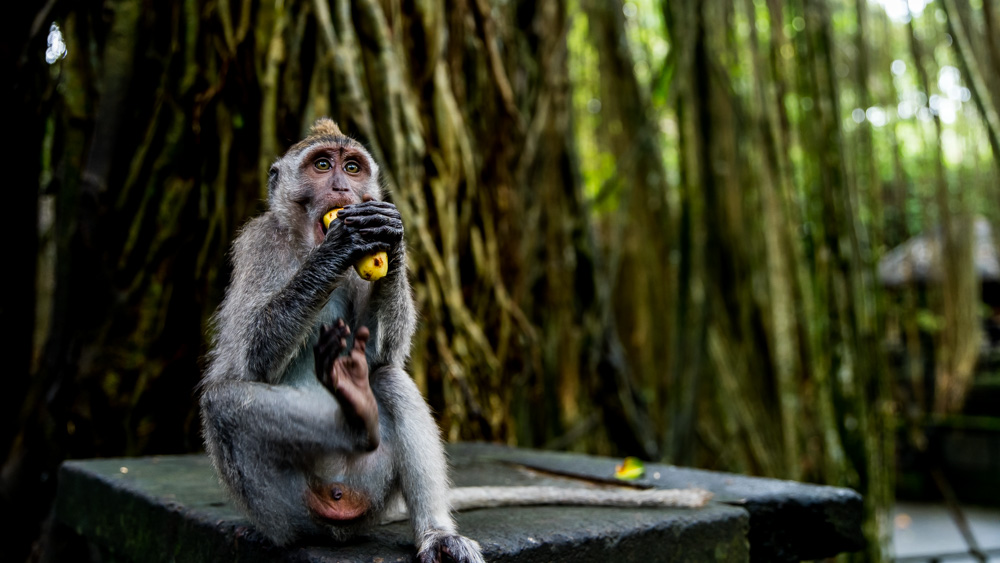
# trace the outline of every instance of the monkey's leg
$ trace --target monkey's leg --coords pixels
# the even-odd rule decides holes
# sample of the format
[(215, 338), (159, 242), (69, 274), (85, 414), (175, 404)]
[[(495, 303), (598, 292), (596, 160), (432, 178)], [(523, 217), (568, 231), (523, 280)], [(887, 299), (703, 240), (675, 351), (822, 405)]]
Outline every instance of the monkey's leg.
[(444, 561), (451, 560), (462, 563), (479, 563), (483, 561), (478, 544), (458, 534), (450, 513), (448, 498), (449, 484), (444, 450), (437, 427), (423, 398), (410, 377), (400, 368), (389, 366), (377, 369), (371, 377), (373, 390), (383, 409), (383, 441), (389, 445), (395, 458), (399, 482), (418, 546), (418, 557), (421, 562)]
[(370, 334), (366, 327), (359, 328), (354, 340), (353, 348), (347, 357), (341, 355), (351, 331), (341, 318), (332, 327), (322, 326), (314, 352), (317, 377), (339, 402), (348, 423), (357, 427), (367, 438), (364, 448), (365, 452), (374, 450), (379, 446), (380, 436), (378, 422), (378, 406), (370, 388), (368, 363), (364, 353)]
[[(205, 388), (201, 400), (207, 449), (228, 489), (267, 536), (277, 543), (286, 543), (304, 534), (323, 533), (326, 529), (318, 526), (306, 503), (306, 495), (310, 488), (308, 477), (316, 461), (333, 452), (362, 452), (368, 441), (346, 419), (337, 400), (319, 384), (300, 388), (236, 380), (215, 382)], [(331, 488), (330, 496), (338, 500)]]

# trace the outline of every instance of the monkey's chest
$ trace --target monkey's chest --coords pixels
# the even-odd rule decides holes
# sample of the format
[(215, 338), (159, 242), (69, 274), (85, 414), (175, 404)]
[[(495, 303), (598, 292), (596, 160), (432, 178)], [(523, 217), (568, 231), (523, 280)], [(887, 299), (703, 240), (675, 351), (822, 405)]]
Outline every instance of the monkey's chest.
[(353, 291), (350, 291), (351, 287), (340, 287), (334, 291), (321, 311), (318, 319), (313, 328), (312, 335), (314, 339), (317, 335), (321, 324), (331, 325), (339, 319), (343, 319), (352, 330), (357, 327), (353, 326), (355, 314), (357, 307), (354, 301), (358, 298), (352, 295)]
[(353, 332), (355, 328), (353, 324), (354, 308), (346, 298), (344, 291), (336, 290), (321, 311), (316, 321), (311, 328), (306, 338), (290, 360), (282, 379), (284, 384), (299, 388), (323, 388), (316, 376), (314, 350), (319, 339), (320, 329), (323, 325), (331, 326), (339, 319), (343, 319), (352, 330), (352, 335), (348, 340), (346, 349), (350, 349), (353, 344)]

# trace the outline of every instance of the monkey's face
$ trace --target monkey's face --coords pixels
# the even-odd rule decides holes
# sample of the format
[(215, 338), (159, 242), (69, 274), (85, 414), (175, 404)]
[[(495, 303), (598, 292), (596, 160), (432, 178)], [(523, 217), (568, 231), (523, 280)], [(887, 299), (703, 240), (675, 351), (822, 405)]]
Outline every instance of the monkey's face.
[[(293, 224), (305, 226), (299, 232), (313, 245), (319, 245), (323, 240), (326, 231), (321, 218), (331, 210), (362, 202), (366, 194), (375, 199), (380, 199), (377, 179), (378, 169), (370, 155), (359, 143), (347, 137), (322, 136), (308, 139), (295, 147), (277, 164), (279, 175), (289, 174), (294, 180), (287, 183), (281, 179), (277, 180), (278, 188), (287, 199)], [(291, 170), (284, 170), (282, 164), (286, 165)]]

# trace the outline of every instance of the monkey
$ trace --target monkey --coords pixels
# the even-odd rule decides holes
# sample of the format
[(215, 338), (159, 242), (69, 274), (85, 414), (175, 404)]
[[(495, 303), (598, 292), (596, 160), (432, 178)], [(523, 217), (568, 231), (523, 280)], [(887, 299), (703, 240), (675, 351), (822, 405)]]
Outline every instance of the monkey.
[[(319, 536), (339, 541), (370, 531), (390, 509), (404, 504), (414, 533), (418, 561), (483, 562), (479, 544), (457, 533), (448, 502), (449, 485), (442, 439), (426, 402), (404, 368), (417, 321), (409, 280), (401, 214), (383, 198), (378, 165), (362, 144), (343, 133), (334, 121), (323, 117), (313, 124), (307, 136), (274, 162), (268, 172), (267, 210), (243, 226), (231, 247), (232, 277), (211, 323), (214, 330), (199, 393), (204, 445), (222, 484), (236, 504), (265, 536), (279, 546)], [(364, 281), (350, 270), (361, 258), (384, 250), (390, 260), (387, 275), (375, 282)], [(325, 226), (321, 217), (340, 207), (336, 220)]]
[[(231, 498), (263, 534), (278, 546), (316, 537), (342, 541), (367, 532), (380, 523), (408, 519), (413, 530), (419, 561), (483, 562), (480, 545), (458, 533), (450, 510), (542, 504), (628, 506), (702, 506), (710, 495), (704, 491), (613, 491), (536, 487), (475, 487), (450, 489), (442, 440), (426, 401), (404, 369), (416, 323), (416, 313), (408, 278), (402, 218), (395, 206), (383, 200), (378, 165), (361, 143), (343, 134), (335, 122), (324, 117), (316, 121), (305, 138), (288, 149), (269, 169), (267, 210), (243, 226), (231, 248), (232, 278), (211, 323), (214, 329), (199, 398), (204, 445), (219, 478)], [(362, 257), (385, 250), (390, 268), (384, 278), (368, 283), (350, 271)], [(340, 208), (337, 219), (325, 225), (323, 215)]]

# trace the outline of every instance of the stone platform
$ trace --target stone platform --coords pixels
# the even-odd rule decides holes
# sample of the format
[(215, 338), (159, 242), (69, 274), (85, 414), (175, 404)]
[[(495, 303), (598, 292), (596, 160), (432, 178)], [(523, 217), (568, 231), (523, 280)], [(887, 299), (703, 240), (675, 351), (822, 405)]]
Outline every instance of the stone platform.
[[(645, 476), (634, 483), (643, 486), (662, 488), (701, 487), (716, 494), (708, 506), (698, 509), (550, 507), (491, 508), (458, 513), (459, 530), (480, 543), (488, 561), (792, 561), (822, 558), (861, 548), (862, 500), (858, 494), (850, 490), (647, 463)], [(66, 544), (86, 544), (95, 559), (150, 561), (349, 561), (413, 561), (414, 550), (407, 523), (383, 525), (375, 535), (348, 545), (316, 544), (279, 548), (269, 542), (226, 500), (205, 455), (189, 455), (71, 461), (62, 464), (56, 508), (57, 532)], [(612, 483), (616, 459), (477, 444), (456, 444), (448, 447), (454, 483), (458, 486), (483, 485), (523, 485), (594, 486), (595, 481)]]

